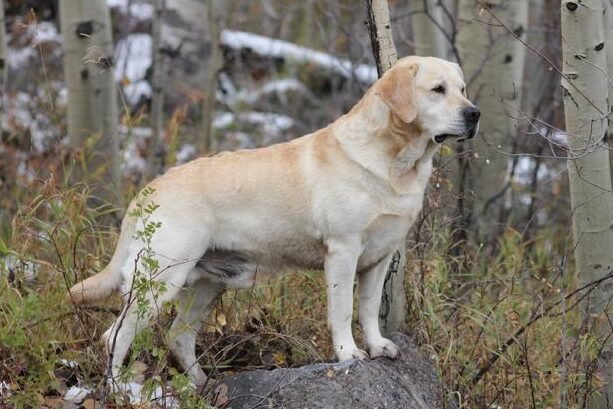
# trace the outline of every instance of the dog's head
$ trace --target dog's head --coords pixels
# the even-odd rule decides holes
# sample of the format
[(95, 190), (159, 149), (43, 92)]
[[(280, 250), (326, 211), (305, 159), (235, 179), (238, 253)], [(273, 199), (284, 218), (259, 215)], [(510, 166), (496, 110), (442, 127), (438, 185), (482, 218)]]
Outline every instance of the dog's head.
[(389, 69), (375, 85), (375, 94), (379, 96), (391, 110), (392, 114), (407, 124), (414, 123), (418, 126), (437, 143), (441, 143), (448, 138), (455, 138), (459, 140), (470, 139), (477, 133), (480, 114), (479, 109), (467, 99), (466, 94), (464, 76), (458, 64), (432, 57), (422, 57), (413, 56), (400, 59), (393, 67)]

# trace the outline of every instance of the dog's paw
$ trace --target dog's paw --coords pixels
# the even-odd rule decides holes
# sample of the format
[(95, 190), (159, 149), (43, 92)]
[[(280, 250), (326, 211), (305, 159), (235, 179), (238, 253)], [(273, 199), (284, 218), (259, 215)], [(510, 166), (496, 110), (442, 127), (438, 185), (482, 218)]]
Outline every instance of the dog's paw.
[(400, 353), (399, 347), (395, 343), (388, 339), (382, 338), (380, 342), (370, 345), (369, 351), (372, 358), (383, 357), (387, 357), (392, 359), (396, 359)]
[(367, 352), (358, 348), (355, 346), (352, 348), (342, 347), (336, 348), (336, 355), (339, 362), (346, 361), (352, 359), (364, 360), (368, 360), (369, 356)]

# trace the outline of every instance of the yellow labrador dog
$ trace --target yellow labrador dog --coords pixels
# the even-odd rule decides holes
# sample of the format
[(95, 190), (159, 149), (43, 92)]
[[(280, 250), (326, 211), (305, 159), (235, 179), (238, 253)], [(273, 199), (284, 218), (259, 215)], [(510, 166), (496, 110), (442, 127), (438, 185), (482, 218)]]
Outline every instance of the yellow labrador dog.
[[(198, 159), (170, 170), (149, 185), (154, 191), (146, 200), (159, 206), (151, 216), (151, 221), (162, 223), (151, 239), (150, 248), (159, 264), (155, 279), (165, 283), (165, 291), (149, 303), (149, 314), (138, 313), (136, 302), (127, 303), (123, 313), (104, 335), (112, 360), (113, 377), (117, 376), (135, 334), (148, 324), (161, 302), (178, 299), (177, 316), (172, 326), (170, 348), (195, 384), (202, 384), (207, 380), (195, 356), (196, 335), (220, 294), (226, 289), (253, 285), (257, 273), (266, 271), (277, 272), (288, 268), (325, 270), (328, 295), (328, 320), (338, 361), (369, 356), (356, 345), (351, 331), (354, 278), (359, 279), (359, 318), (370, 357), (397, 357), (398, 347), (380, 334), (378, 315), (384, 278), (394, 250), (403, 246), (405, 238), (422, 207), (424, 192), (432, 170), (432, 158), (446, 138), (463, 139), (473, 137), (477, 130), (480, 112), (466, 97), (463, 75), (458, 65), (436, 58), (411, 56), (401, 59), (373, 85), (350, 112), (325, 128), (292, 141), (260, 149), (246, 150)], [(143, 229), (143, 220), (126, 216), (114, 255), (106, 269), (71, 288), (70, 295), (74, 303), (92, 302), (118, 290), (127, 298), (144, 244), (134, 233)]]

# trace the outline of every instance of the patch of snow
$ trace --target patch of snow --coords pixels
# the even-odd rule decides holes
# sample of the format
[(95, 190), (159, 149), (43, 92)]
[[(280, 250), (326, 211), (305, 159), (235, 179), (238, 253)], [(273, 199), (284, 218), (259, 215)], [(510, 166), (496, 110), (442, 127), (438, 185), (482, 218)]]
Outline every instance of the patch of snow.
[(0, 381), (0, 397), (7, 397), (7, 398), (11, 396), (11, 391), (10, 386), (7, 382), (3, 381)]
[(176, 158), (177, 164), (182, 164), (192, 159), (196, 156), (197, 152), (196, 147), (192, 144), (187, 143), (182, 146), (176, 154)]
[[(39, 58), (39, 51), (35, 48), (40, 44), (50, 42), (62, 43), (62, 37), (59, 33), (55, 24), (50, 22), (44, 22), (34, 23), (26, 25), (26, 36), (29, 45), (21, 47), (7, 47), (7, 64), (10, 69), (20, 69), (25, 65), (30, 64), (32, 59)], [(57, 49), (56, 52), (61, 50)]]
[(115, 76), (118, 81), (125, 77), (131, 81), (135, 81), (143, 79), (152, 63), (152, 39), (149, 34), (138, 33), (130, 35), (119, 41), (115, 49)]
[(246, 122), (256, 125), (260, 125), (265, 133), (276, 134), (282, 131), (285, 131), (295, 125), (295, 122), (292, 118), (287, 116), (273, 113), (263, 112), (249, 112), (240, 115), (240, 120)]
[(125, 85), (123, 89), (124, 95), (128, 103), (133, 106), (137, 104), (142, 98), (150, 98), (152, 94), (152, 88), (150, 84), (144, 80), (135, 82)]
[(158, 386), (146, 397), (143, 391), (144, 387), (141, 383), (131, 382), (121, 385), (125, 393), (129, 398), (131, 404), (140, 405), (153, 401), (166, 408), (180, 408), (179, 401), (164, 390), (161, 386)]
[[(236, 115), (229, 112), (223, 112), (216, 115), (212, 125), (215, 129), (224, 129), (235, 123), (244, 123), (259, 127), (265, 138), (262, 142), (266, 145), (278, 139), (283, 133), (291, 128), (295, 125), (295, 121), (291, 117), (279, 114), (267, 112), (260, 112), (252, 111)], [(239, 145), (242, 147), (253, 144), (254, 142), (246, 143), (242, 140)], [(246, 134), (241, 135), (236, 135), (238, 139), (243, 139)], [(226, 138), (231, 136), (229, 134), (223, 137)]]
[(234, 114), (227, 112), (224, 112), (216, 114), (212, 122), (212, 127), (218, 129), (225, 128), (229, 126), (234, 123), (236, 119)]
[(37, 45), (46, 42), (54, 42), (61, 43), (62, 38), (58, 31), (57, 26), (51, 22), (44, 21), (33, 25), (27, 26), (32, 34), (32, 44)]
[(122, 8), (127, 7), (128, 3), (128, 0), (107, 0), (107, 3), (108, 7), (113, 8)]
[(223, 139), (221, 142), (222, 147), (224, 150), (245, 149), (252, 149), (257, 147), (254, 136), (244, 132), (237, 131), (235, 132), (229, 132), (225, 134)]
[(153, 5), (144, 3), (132, 3), (130, 10), (131, 17), (144, 21), (147, 20), (152, 20), (155, 12)]
[(31, 97), (28, 93), (22, 92), (18, 92), (15, 97), (10, 99), (9, 102), (8, 110), (13, 116), (15, 121), (21, 125), (26, 126), (31, 123), (33, 119), (30, 108)]
[(93, 389), (84, 387), (80, 387), (75, 385), (68, 390), (64, 396), (64, 400), (78, 404), (84, 401), (87, 396), (93, 392)]
[(299, 46), (292, 43), (255, 34), (241, 31), (227, 30), (223, 30), (221, 37), (221, 44), (232, 49), (237, 49), (248, 48), (260, 55), (278, 58), (287, 58), (295, 61), (312, 63), (334, 71), (339, 74), (347, 78), (351, 78), (355, 76), (359, 81), (367, 84), (374, 82), (377, 78), (377, 73), (376, 68), (365, 64), (354, 64), (350, 61), (346, 59), (342, 59), (326, 53)]
[[(532, 181), (532, 175), (534, 171), (536, 164), (536, 159), (531, 156), (520, 156), (517, 160), (515, 167), (515, 179), (514, 181), (525, 185), (529, 185)], [(544, 163), (541, 162), (537, 175), (537, 180), (541, 180), (548, 176), (549, 170), (548, 166)], [(509, 169), (512, 165), (512, 161), (509, 161)]]
[(131, 139), (126, 145), (122, 152), (123, 161), (121, 164), (121, 171), (125, 174), (144, 173), (147, 168), (147, 164), (146, 159), (141, 156), (139, 150), (138, 141)]
[(237, 93), (237, 90), (234, 84), (226, 72), (221, 72), (219, 76), (219, 80), (220, 88), (223, 89), (226, 94), (228, 94), (232, 95)]
[(147, 167), (146, 159), (141, 156), (141, 152), (144, 152), (148, 141), (152, 136), (152, 131), (150, 127), (137, 126), (133, 127), (129, 127), (124, 124), (118, 126), (117, 131), (121, 138), (122, 138), (123, 144), (121, 155), (123, 160), (121, 164), (121, 172), (128, 175), (132, 174), (143, 173)]
[(56, 100), (56, 104), (62, 106), (66, 106), (68, 102), (68, 96), (67, 89), (64, 85), (58, 92), (58, 94)]
[(61, 359), (59, 359), (59, 363), (64, 366), (70, 368), (77, 368), (78, 366), (78, 362), (73, 360)]
[[(130, 14), (131, 18), (133, 18), (144, 21), (153, 19), (155, 9), (152, 4), (143, 3), (131, 2), (130, 7)], [(127, 14), (129, 2), (128, 0), (107, 0), (107, 5), (111, 8), (115, 8), (120, 10), (123, 14)]]
[[(40, 106), (36, 102), (31, 95), (25, 92), (19, 92), (8, 99), (6, 112), (8, 117), (12, 119), (8, 121), (16, 127), (28, 130), (34, 150), (40, 153), (45, 152), (51, 140), (57, 131), (57, 127), (53, 124), (52, 119), (46, 112), (42, 111)], [(45, 88), (39, 87), (37, 99), (48, 99)]]
[(152, 137), (152, 131), (150, 127), (137, 126), (133, 127), (129, 127), (123, 124), (118, 126), (118, 133), (122, 135), (129, 136), (133, 136), (142, 139), (146, 139)]
[(152, 66), (152, 37), (148, 34), (137, 33), (120, 40), (115, 49), (115, 77), (117, 81), (128, 80), (128, 84), (124, 86), (124, 91), (126, 98), (130, 104), (134, 105), (143, 97), (147, 98), (151, 96), (152, 90), (151, 85), (145, 79), (147, 71)]
[(24, 65), (29, 64), (31, 59), (37, 57), (37, 50), (31, 47), (18, 48), (8, 47), (7, 50), (7, 62), (10, 69), (18, 70), (24, 66)]
[(308, 92), (305, 86), (298, 80), (291, 78), (284, 79), (281, 79), (268, 82), (258, 89), (254, 91), (241, 90), (236, 96), (236, 100), (242, 101), (251, 104), (256, 103), (259, 99), (268, 94), (282, 94), (293, 91), (304, 93)]
[(553, 141), (557, 144), (564, 146), (568, 146), (568, 135), (566, 132), (559, 130), (554, 130), (553, 132), (549, 133), (549, 139)]
[(539, 129), (535, 129), (535, 132), (548, 141), (553, 144), (562, 147), (568, 147), (568, 135), (565, 131), (555, 128), (547, 126), (544, 126)]
[(216, 92), (216, 100), (223, 104), (231, 106), (236, 103), (236, 98), (237, 90), (232, 80), (227, 73), (223, 71), (219, 73), (218, 79), (219, 83)]

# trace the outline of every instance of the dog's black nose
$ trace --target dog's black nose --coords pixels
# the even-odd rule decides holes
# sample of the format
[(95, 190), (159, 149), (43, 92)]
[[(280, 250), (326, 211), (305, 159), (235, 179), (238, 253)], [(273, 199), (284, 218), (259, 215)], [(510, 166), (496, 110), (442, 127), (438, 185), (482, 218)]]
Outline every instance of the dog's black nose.
[(463, 115), (465, 119), (468, 123), (477, 123), (480, 117), (480, 111), (478, 108), (473, 106), (474, 107), (469, 107), (464, 109), (463, 111)]

